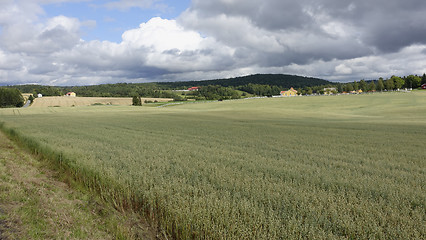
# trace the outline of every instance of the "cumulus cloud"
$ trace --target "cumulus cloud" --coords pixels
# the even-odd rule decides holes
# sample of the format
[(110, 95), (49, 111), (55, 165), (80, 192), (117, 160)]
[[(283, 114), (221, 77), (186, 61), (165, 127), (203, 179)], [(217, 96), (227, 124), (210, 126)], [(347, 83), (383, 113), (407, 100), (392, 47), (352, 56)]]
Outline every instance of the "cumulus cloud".
[(342, 63), (335, 67), (335, 70), (336, 74), (340, 75), (343, 74), (352, 74), (352, 69), (344, 64)]
[[(426, 71), (425, 55), (426, 51), (426, 3), (422, 0), (401, 1), (397, 0), (299, 0), (193, 0), (191, 6), (176, 19), (154, 18), (122, 33), (122, 40), (118, 43), (107, 41), (85, 41), (81, 39), (81, 27), (96, 27), (96, 22), (64, 16), (46, 18), (41, 4), (63, 2), (71, 0), (0, 0), (0, 84), (39, 83), (46, 84), (75, 85), (122, 82), (193, 80), (237, 76), (258, 73), (286, 73), (319, 77), (331, 80), (344, 81), (385, 77), (393, 75), (421, 74)], [(126, 10), (130, 8), (156, 8), (162, 4), (161, 0), (119, 0), (106, 2), (103, 6), (111, 9)]]
[[(185, 27), (202, 32), (215, 38), (220, 42), (236, 49), (237, 54), (247, 65), (253, 68), (274, 69), (288, 69), (292, 66), (309, 66), (313, 64), (318, 66), (335, 65), (326, 68), (330, 76), (324, 75), (328, 79), (332, 79), (334, 74), (342, 74), (352, 78), (363, 77), (358, 75), (349, 75), (358, 73), (342, 62), (354, 59), (364, 59), (381, 56), (382, 63), (374, 63), (373, 65), (387, 64), (388, 58), (382, 57), (391, 54), (398, 57), (399, 61), (403, 62), (406, 57), (404, 49), (414, 45), (424, 46), (426, 42), (426, 15), (422, 14), (426, 11), (426, 2), (419, 0), (408, 1), (390, 0), (361, 0), (357, 1), (341, 0), (302, 0), (298, 1), (282, 0), (193, 0), (190, 8), (182, 14), (179, 20)], [(315, 69), (310, 75), (321, 75), (321, 71)], [(412, 71), (411, 67), (407, 66), (406, 72)], [(419, 53), (412, 53), (418, 56)]]

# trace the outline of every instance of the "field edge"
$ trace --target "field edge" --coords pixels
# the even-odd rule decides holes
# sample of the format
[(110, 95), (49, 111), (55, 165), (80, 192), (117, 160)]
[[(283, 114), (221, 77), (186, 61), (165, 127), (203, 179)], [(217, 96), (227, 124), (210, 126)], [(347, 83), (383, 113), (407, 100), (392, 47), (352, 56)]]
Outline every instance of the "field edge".
[[(105, 205), (103, 209), (113, 208), (122, 214), (126, 215), (134, 222), (136, 213), (138, 221), (144, 221), (143, 225), (149, 226), (151, 234), (156, 236), (155, 239), (169, 239), (177, 234), (168, 234), (166, 230), (161, 227), (161, 222), (157, 216), (162, 215), (161, 213), (155, 210), (156, 208), (149, 207), (141, 201), (142, 198), (130, 193), (123, 194), (117, 182), (87, 169), (79, 168), (75, 165), (73, 160), (68, 158), (61, 153), (56, 152), (47, 146), (44, 146), (32, 139), (24, 136), (14, 129), (6, 127), (4, 122), (0, 122), (0, 131), (4, 134), (12, 141), (20, 147), (28, 151), (33, 157), (39, 161), (44, 162), (43, 166), (57, 173), (58, 180), (67, 184), (73, 189), (94, 194), (101, 202), (96, 203)], [(138, 239), (133, 237), (134, 233), (132, 231), (135, 227), (131, 226), (127, 229), (123, 229), (123, 226), (110, 226), (113, 233), (117, 239)], [(131, 225), (135, 225), (133, 222)]]

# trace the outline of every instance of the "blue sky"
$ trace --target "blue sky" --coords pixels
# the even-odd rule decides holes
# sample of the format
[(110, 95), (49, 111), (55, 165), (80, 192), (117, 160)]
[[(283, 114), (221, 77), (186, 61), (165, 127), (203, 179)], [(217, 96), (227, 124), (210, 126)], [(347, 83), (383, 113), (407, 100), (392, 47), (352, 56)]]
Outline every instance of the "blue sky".
[(413, 74), (422, 75), (426, 70), (426, 2), (422, 0), (261, 0), (96, 0), (1, 0), (0, 5), (0, 85), (6, 85), (34, 83), (48, 85), (90, 85), (104, 83), (201, 80), (233, 77), (259, 73), (278, 73), (308, 76), (343, 82), (365, 79), (389, 78), (393, 75), (402, 76)]
[(46, 13), (46, 18), (49, 18), (61, 15), (80, 19), (82, 21), (95, 21), (96, 23), (94, 27), (93, 25), (85, 26), (82, 30), (82, 38), (87, 41), (94, 40), (120, 42), (121, 40), (121, 35), (124, 31), (138, 27), (140, 23), (146, 22), (154, 17), (160, 17), (168, 19), (174, 19), (190, 6), (190, 0), (176, 0), (178, 1), (167, 0), (156, 3), (161, 6), (153, 6), (146, 8), (133, 7), (126, 9), (116, 9), (104, 7), (105, 1), (99, 1), (79, 2), (63, 2), (46, 4), (42, 6)]

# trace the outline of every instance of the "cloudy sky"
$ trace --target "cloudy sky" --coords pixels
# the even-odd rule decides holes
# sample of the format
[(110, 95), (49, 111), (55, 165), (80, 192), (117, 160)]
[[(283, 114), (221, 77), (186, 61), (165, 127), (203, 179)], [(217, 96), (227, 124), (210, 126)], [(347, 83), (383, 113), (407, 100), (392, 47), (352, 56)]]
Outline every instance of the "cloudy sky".
[(239, 76), (257, 73), (283, 73), (317, 77), (335, 81), (350, 81), (364, 79), (374, 79), (396, 75), (422, 74), (426, 72), (426, 1), (420, 0), (173, 0), (0, 0), (0, 85), (35, 83), (49, 85), (85, 85), (105, 83), (197, 80)]

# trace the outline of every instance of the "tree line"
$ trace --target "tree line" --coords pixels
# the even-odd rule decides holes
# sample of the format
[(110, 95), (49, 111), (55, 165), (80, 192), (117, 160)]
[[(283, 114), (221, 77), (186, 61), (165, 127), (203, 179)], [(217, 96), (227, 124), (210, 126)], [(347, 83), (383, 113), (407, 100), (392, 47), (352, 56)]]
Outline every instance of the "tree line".
[[(35, 85), (29, 85), (11, 86), (23, 92), (33, 93), (35, 98), (39, 92), (44, 96), (61, 96), (68, 92), (76, 92), (78, 96), (87, 97), (138, 97), (161, 98), (171, 98), (177, 101), (181, 101), (190, 98), (198, 100), (206, 100), (235, 99), (247, 96), (249, 94), (257, 96), (268, 96), (279, 95), (282, 90), (286, 90), (291, 87), (295, 88), (299, 94), (305, 95), (316, 94), (323, 94), (327, 88), (332, 89), (330, 93), (340, 93), (357, 91), (362, 90), (363, 92), (378, 91), (390, 91), (405, 88), (417, 88), (426, 83), (426, 73), (422, 76), (412, 75), (402, 77), (394, 76), (387, 79), (380, 78), (377, 80), (363, 80), (346, 83), (334, 83), (320, 79), (297, 76), (278, 74), (258, 74), (254, 75), (227, 79), (166, 83), (128, 83), (106, 84), (87, 86), (59, 87)], [(198, 91), (194, 91), (186, 94), (181, 94), (170, 90), (177, 89), (183, 90), (195, 86), (199, 86)]]
[(387, 79), (380, 78), (377, 80), (373, 80), (369, 81), (361, 80), (359, 82), (355, 81), (353, 83), (337, 84), (337, 92), (349, 92), (354, 91), (361, 90), (365, 92), (374, 91), (391, 91), (401, 89), (412, 89), (419, 88), (422, 84), (426, 84), (426, 73), (422, 77), (415, 75), (411, 75), (403, 77), (393, 76)]

